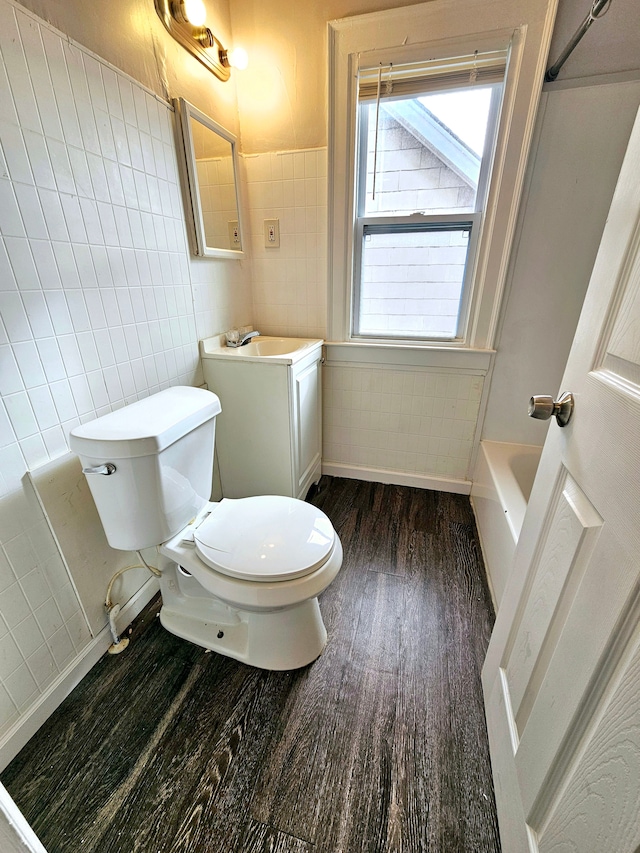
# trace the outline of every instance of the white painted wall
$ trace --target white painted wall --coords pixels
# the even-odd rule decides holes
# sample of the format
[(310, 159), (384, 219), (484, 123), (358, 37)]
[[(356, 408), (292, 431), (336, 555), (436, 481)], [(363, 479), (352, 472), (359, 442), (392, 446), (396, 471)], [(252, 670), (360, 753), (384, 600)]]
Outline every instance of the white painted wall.
[(549, 423), (527, 418), (527, 403), (532, 394), (557, 394), (559, 387), (629, 135), (640, 100), (640, 81), (558, 89), (551, 83), (542, 97), (536, 139), (529, 163), (527, 185), (520, 212), (519, 232), (511, 264), (507, 297), (502, 309), (502, 324), (482, 435), (487, 440), (543, 445)]
[[(544, 86), (533, 149), (530, 154), (525, 192), (521, 203), (517, 238), (511, 260), (507, 289), (501, 311), (501, 329), (496, 343), (497, 353), (482, 436), (490, 440), (543, 445), (549, 423), (529, 419), (525, 413), (530, 395), (540, 393), (557, 394), (576, 326), (630, 132), (640, 100), (640, 33), (637, 0), (613, 0), (606, 15), (594, 22), (561, 69), (556, 82)], [(579, 0), (560, 0), (547, 66), (554, 63), (589, 11), (590, 5)]]
[[(606, 13), (593, 23), (586, 34), (561, 69), (557, 79), (559, 83), (582, 80), (627, 72), (637, 72), (638, 66), (640, 33), (637, 0), (613, 0)], [(554, 63), (591, 9), (591, 0), (560, 0), (549, 55), (549, 65)]]

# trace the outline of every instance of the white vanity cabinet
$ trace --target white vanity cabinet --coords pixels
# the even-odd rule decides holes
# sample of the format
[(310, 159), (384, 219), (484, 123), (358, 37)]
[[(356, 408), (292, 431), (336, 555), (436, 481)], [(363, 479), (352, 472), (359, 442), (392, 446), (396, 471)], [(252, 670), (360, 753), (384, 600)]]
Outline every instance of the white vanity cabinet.
[(311, 485), (319, 480), (321, 473), (321, 376), (322, 340), (271, 338), (260, 335), (245, 346), (235, 349), (220, 345), (219, 337), (200, 342), (205, 383), (220, 399), (223, 411), (216, 419), (216, 452), (223, 497), (234, 498), (270, 494), (284, 495), (303, 499)]

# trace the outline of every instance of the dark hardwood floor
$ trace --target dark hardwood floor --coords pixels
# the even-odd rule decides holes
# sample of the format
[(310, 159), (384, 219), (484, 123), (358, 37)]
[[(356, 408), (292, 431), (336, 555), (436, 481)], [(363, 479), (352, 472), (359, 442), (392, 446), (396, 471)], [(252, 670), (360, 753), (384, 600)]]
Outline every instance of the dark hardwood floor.
[(275, 853), (495, 853), (500, 851), (480, 683), (480, 669), (494, 619), (468, 497), (326, 477), (311, 500), (329, 515), (342, 539), (345, 555), (342, 571), (320, 600), (330, 640), (321, 658), (301, 671), (273, 673), (253, 669), (175, 638), (160, 627), (156, 601), (134, 622), (131, 645), (122, 656), (105, 656), (0, 776), (49, 853), (251, 853), (257, 851)]

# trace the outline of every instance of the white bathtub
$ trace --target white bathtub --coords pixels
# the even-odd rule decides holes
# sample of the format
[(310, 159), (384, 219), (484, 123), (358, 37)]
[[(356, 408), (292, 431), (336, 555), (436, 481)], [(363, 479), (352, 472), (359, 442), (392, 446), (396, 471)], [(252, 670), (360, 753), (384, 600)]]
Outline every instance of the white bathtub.
[(471, 496), (488, 577), (497, 611), (507, 582), (541, 452), (541, 447), (482, 440), (474, 474)]

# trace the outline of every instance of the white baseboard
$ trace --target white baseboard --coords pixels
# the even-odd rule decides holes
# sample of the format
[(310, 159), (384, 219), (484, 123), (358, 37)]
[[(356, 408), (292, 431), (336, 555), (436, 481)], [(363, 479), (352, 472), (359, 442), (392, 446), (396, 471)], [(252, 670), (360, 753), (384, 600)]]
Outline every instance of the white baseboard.
[(470, 481), (436, 477), (385, 469), (368, 468), (340, 463), (322, 462), (322, 473), (327, 475), (380, 483), (414, 487), (418, 488), (469, 495), (472, 485)]
[[(0, 741), (0, 771), (4, 769), (90, 670), (102, 657), (112, 643), (110, 630), (108, 624), (79, 654), (47, 689), (34, 704), (11, 728)], [(117, 629), (120, 634), (152, 599), (159, 590), (159, 584), (156, 578), (151, 577), (131, 598), (122, 608), (116, 620)]]

